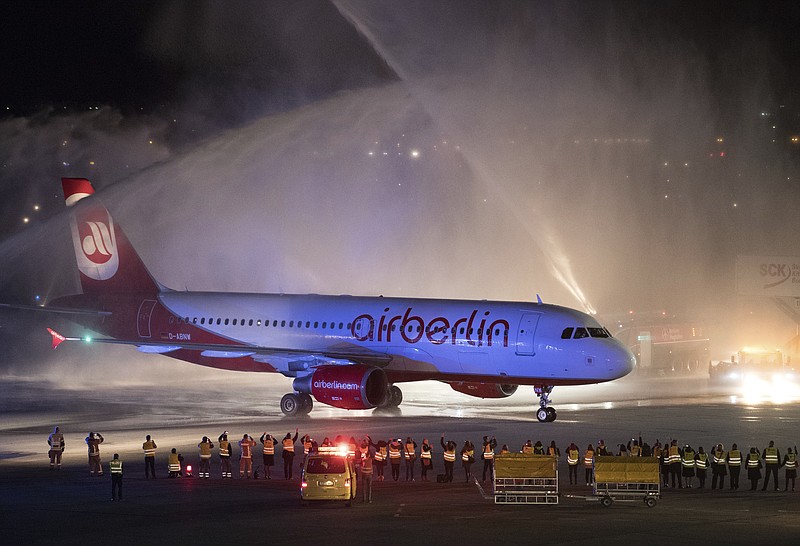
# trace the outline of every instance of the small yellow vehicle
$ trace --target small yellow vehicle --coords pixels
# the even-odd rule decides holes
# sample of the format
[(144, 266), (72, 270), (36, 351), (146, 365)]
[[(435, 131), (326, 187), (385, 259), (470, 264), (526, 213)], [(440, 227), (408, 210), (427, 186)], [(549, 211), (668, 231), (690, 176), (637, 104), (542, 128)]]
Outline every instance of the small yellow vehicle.
[(300, 493), (302, 505), (306, 506), (309, 501), (327, 500), (342, 501), (349, 507), (356, 495), (357, 479), (354, 465), (352, 460), (348, 455), (347, 446), (326, 448), (320, 446), (319, 451), (311, 453), (307, 456), (303, 466)]

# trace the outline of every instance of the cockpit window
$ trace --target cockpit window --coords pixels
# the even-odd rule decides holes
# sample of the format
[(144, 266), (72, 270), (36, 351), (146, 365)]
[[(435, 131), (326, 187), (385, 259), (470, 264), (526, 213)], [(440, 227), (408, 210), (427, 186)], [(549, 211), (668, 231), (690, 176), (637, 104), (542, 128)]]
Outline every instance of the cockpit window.
[(574, 336), (574, 339), (579, 339), (589, 337), (589, 335), (588, 331), (584, 328), (580, 327), (581, 328), (576, 328)]
[(563, 331), (561, 335), (561, 339), (571, 339), (574, 328), (572, 327), (568, 327), (563, 330)]
[(600, 327), (589, 327), (588, 330), (592, 338), (606, 338), (610, 337), (608, 333), (604, 328)]

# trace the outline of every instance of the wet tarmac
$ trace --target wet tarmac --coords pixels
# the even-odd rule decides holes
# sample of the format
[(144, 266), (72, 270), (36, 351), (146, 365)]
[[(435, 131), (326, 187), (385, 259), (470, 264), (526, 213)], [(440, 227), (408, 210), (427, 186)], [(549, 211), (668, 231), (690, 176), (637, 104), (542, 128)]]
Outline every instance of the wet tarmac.
[[(429, 438), (437, 448), (442, 433), (460, 445), (467, 439), (477, 442), (486, 434), (516, 450), (528, 439), (555, 442), (562, 450), (573, 441), (582, 449), (602, 438), (610, 448), (641, 434), (646, 442), (676, 440), (708, 449), (717, 442), (762, 449), (773, 439), (783, 454), (800, 433), (800, 408), (796, 401), (747, 403), (729, 393), (708, 390), (701, 381), (682, 379), (623, 380), (609, 385), (556, 389), (552, 398), (560, 416), (555, 423), (541, 424), (534, 420), (535, 395), (523, 388), (508, 400), (477, 400), (451, 391), (447, 386), (431, 384), (403, 385), (405, 400), (398, 412), (344, 411), (318, 405), (309, 417), (285, 418), (277, 408), (285, 383), (260, 376), (237, 374), (210, 375), (208, 379), (181, 381), (180, 386), (136, 384), (70, 385), (7, 377), (0, 382), (0, 501), (3, 529), (11, 530), (16, 543), (42, 544), (54, 542), (71, 544), (112, 539), (114, 543), (229, 543), (233, 541), (315, 543), (319, 540), (364, 540), (387, 543), (428, 543), (458, 540), (561, 544), (617, 544), (631, 541), (650, 544), (759, 544), (771, 539), (794, 542), (800, 538), (800, 492), (749, 491), (744, 476), (739, 491), (694, 489), (665, 489), (654, 509), (638, 502), (599, 506), (586, 485), (569, 486), (565, 460), (560, 463), (560, 504), (547, 506), (500, 506), (488, 499), (489, 484), (480, 484), (481, 461), (472, 466), (479, 482), (467, 482), (459, 464), (456, 468), (456, 483), (376, 481), (373, 504), (299, 506), (298, 481), (283, 480), (280, 456), (269, 480), (220, 480), (215, 455), (211, 480), (166, 478), (166, 455), (173, 446), (196, 466), (197, 444), (204, 434), (215, 439), (225, 429), (235, 441), (245, 432), (257, 438), (265, 431), (279, 437), (296, 429), (319, 440), (337, 435)], [(110, 502), (110, 477), (89, 477), (84, 438), (90, 430), (104, 434), (101, 455), (105, 464), (116, 451), (125, 462), (124, 502)], [(66, 447), (62, 471), (48, 471), (46, 438), (56, 423), (65, 431)], [(145, 480), (141, 445), (147, 433), (158, 443), (157, 467), (159, 479)], [(441, 459), (435, 457), (434, 475), (442, 470)], [(263, 477), (259, 452), (253, 460)]]

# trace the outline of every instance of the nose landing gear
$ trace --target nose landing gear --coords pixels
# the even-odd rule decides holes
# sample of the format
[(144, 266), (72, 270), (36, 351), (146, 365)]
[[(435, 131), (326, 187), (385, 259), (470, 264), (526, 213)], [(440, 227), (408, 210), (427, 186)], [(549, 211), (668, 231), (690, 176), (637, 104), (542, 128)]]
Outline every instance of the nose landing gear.
[(552, 391), (553, 387), (544, 385), (542, 386), (535, 386), (534, 390), (539, 399), (540, 408), (537, 410), (536, 415), (539, 422), (551, 422), (555, 420), (557, 416), (556, 410), (548, 405), (550, 401), (549, 396)]

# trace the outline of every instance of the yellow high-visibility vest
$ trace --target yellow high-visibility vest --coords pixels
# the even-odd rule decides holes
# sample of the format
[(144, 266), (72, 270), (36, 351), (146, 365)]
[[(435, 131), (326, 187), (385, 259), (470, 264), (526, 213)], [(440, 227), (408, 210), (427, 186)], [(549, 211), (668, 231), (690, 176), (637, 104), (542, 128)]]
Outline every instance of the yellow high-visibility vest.
[(150, 440), (143, 443), (143, 448), (146, 457), (151, 457), (155, 456), (156, 450), (156, 445), (154, 441)]
[(567, 453), (567, 459), (568, 465), (573, 466), (577, 465), (579, 461), (579, 453), (577, 449), (573, 449), (575, 450), (568, 450)]

